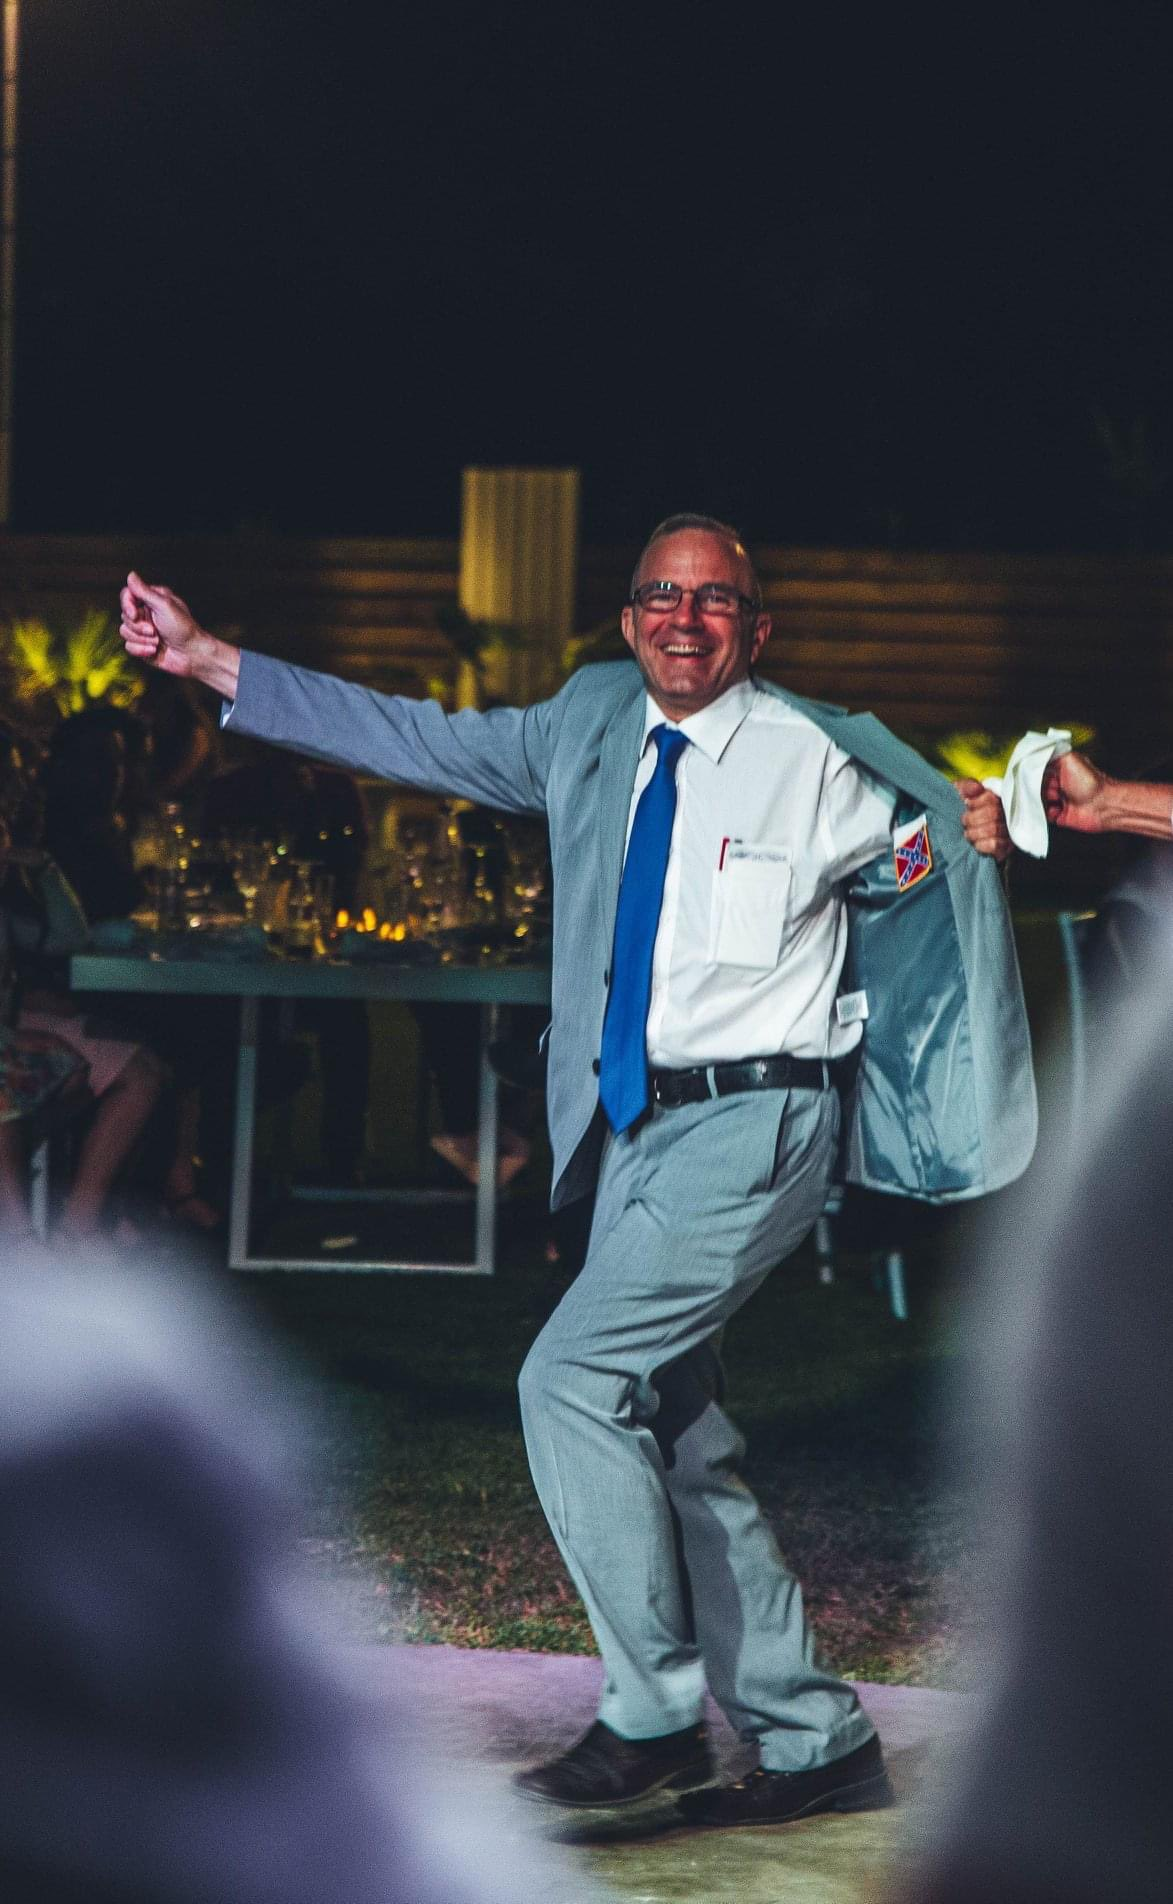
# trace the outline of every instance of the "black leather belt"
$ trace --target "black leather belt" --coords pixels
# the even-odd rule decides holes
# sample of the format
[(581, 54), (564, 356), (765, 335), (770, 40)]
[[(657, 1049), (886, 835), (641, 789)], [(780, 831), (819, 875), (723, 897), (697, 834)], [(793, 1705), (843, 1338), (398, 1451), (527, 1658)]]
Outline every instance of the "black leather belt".
[(824, 1090), (835, 1084), (848, 1068), (846, 1061), (825, 1061), (778, 1055), (678, 1070), (650, 1070), (650, 1085), (653, 1102), (663, 1107), (674, 1108), (712, 1098), (753, 1090), (794, 1088)]

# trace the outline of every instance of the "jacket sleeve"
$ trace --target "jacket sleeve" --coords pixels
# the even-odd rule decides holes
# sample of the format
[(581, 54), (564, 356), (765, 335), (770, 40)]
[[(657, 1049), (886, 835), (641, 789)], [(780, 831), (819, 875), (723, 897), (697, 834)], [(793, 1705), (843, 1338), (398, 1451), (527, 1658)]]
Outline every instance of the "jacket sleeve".
[(224, 727), (270, 741), (322, 761), (431, 792), (465, 798), (511, 812), (544, 812), (548, 771), (567, 689), (550, 701), (522, 709), (466, 710), (450, 715), (436, 702), (389, 695), (246, 650), (242, 655), (236, 700), (224, 710)]

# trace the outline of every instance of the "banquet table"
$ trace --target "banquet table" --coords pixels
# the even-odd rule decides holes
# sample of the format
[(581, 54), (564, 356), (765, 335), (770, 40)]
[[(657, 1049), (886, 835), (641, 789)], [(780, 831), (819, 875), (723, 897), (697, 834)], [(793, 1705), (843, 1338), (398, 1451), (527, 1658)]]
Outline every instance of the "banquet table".
[[(71, 988), (77, 992), (125, 993), (236, 997), (240, 1005), (240, 1037), (236, 1079), (228, 1244), (229, 1267), (235, 1270), (435, 1271), (490, 1275), (494, 1272), (496, 1243), (497, 1081), (488, 1056), (502, 1006), (547, 1004), (551, 995), (549, 967), (537, 964), (449, 963), (418, 964), (378, 960), (284, 959), (268, 956), (173, 957), (155, 948), (137, 946), (129, 950), (84, 952), (71, 959)], [(375, 1257), (285, 1256), (250, 1252), (253, 1209), (253, 1162), (257, 1100), (257, 1055), (260, 1000), (265, 999), (357, 999), (386, 1002), (435, 1001), (479, 1006), (479, 1060), (478, 1183), (475, 1195), (475, 1245), (473, 1261), (458, 1262)], [(400, 1193), (390, 1190), (365, 1193), (394, 1203)]]

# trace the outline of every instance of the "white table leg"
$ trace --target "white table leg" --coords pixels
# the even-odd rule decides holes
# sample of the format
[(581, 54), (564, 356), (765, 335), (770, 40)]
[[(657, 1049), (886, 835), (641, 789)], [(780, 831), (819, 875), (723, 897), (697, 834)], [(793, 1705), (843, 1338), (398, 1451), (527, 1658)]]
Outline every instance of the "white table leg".
[(50, 1176), (51, 1151), (49, 1137), (41, 1138), (33, 1150), (29, 1163), (29, 1202), (30, 1224), (34, 1235), (42, 1241), (47, 1239), (49, 1224)]
[(478, 1181), (475, 1211), (475, 1263), (477, 1272), (490, 1275), (495, 1271), (495, 1231), (497, 1187), (498, 1107), (498, 1082), (489, 1060), (489, 1047), (497, 1033), (499, 1010), (495, 1004), (482, 1004), (479, 1013)]
[(239, 1046), (236, 1084), (229, 1225), (229, 1268), (236, 1269), (247, 1267), (252, 1193), (252, 1175), (256, 1108), (259, 999), (245, 996), (241, 1000)]

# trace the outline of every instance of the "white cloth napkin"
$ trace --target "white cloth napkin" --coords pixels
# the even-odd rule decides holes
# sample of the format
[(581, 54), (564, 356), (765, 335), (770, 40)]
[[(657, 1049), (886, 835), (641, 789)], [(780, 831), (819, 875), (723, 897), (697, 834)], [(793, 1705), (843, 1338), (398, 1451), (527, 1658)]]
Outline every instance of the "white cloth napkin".
[(1055, 759), (1072, 750), (1071, 730), (1049, 728), (1045, 734), (1029, 731), (1016, 744), (1003, 775), (987, 777), (982, 785), (1001, 796), (1008, 830), (1013, 844), (1034, 857), (1046, 857), (1049, 844), (1048, 826), (1042, 799), (1042, 784), (1046, 768)]

